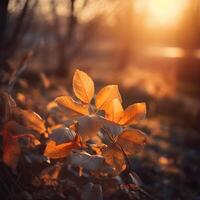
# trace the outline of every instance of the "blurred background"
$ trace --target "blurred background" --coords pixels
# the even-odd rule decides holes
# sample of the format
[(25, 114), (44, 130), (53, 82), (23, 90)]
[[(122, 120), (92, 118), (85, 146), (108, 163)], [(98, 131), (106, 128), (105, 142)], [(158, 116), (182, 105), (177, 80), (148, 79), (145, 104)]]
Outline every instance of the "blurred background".
[(123, 107), (135, 102), (147, 102), (148, 112), (147, 120), (138, 125), (149, 135), (149, 143), (142, 153), (133, 159), (133, 168), (141, 177), (148, 192), (159, 199), (200, 199), (200, 159), (199, 155), (200, 129), (200, 36), (200, 0), (194, 0), (101, 0), (0, 0), (0, 78), (1, 86), (5, 87), (12, 76), (20, 71), (21, 75), (17, 80), (13, 93), (19, 105), (30, 108), (42, 113), (45, 105), (57, 95), (66, 93), (71, 90), (71, 79), (76, 68), (83, 70), (89, 74), (95, 80), (97, 89), (106, 84), (118, 84), (123, 97)]

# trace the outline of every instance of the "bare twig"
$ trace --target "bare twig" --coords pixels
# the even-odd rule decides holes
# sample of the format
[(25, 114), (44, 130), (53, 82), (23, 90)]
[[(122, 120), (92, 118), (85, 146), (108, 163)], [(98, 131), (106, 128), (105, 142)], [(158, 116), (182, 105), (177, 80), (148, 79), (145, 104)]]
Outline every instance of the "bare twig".
[(11, 93), (16, 82), (18, 78), (27, 67), (28, 62), (30, 58), (32, 55), (32, 51), (30, 51), (26, 53), (23, 57), (19, 65), (13, 74), (8, 84), (7, 90), (10, 94)]

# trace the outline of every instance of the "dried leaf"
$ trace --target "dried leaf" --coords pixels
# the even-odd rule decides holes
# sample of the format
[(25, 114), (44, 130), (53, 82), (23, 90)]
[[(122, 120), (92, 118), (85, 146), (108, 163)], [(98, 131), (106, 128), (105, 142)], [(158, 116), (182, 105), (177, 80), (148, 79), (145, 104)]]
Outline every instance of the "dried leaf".
[(81, 167), (86, 170), (93, 171), (98, 171), (102, 169), (105, 164), (105, 158), (99, 155), (91, 155), (88, 153), (84, 151), (73, 150), (70, 156), (70, 164), (75, 167)]
[(16, 106), (16, 104), (12, 97), (7, 93), (2, 91), (0, 91), (0, 123), (3, 123), (9, 120), (10, 120), (12, 113), (13, 108), (17, 107)]
[(18, 141), (18, 138), (13, 136), (11, 132), (9, 132), (9, 126), (10, 125), (6, 124), (2, 132), (3, 132), (3, 162), (7, 165), (14, 171), (16, 170), (19, 158), (21, 154), (21, 149), (20, 145)]
[(106, 86), (99, 91), (96, 97), (96, 107), (100, 110), (107, 110), (108, 103), (109, 103), (114, 99), (116, 98), (119, 99), (120, 102), (122, 102), (122, 99), (118, 89), (118, 86), (116, 85), (110, 85)]
[(99, 184), (94, 184), (91, 182), (90, 182), (84, 186), (81, 193), (81, 200), (103, 200), (102, 186)]
[(26, 126), (40, 133), (44, 133), (46, 131), (45, 122), (38, 114), (30, 110), (25, 110), (17, 108), (16, 110), (16, 114), (21, 116)]
[(89, 104), (94, 95), (94, 83), (92, 79), (84, 72), (79, 70), (76, 70), (73, 79), (73, 90), (77, 98), (78, 98), (85, 103)]
[(77, 141), (70, 142), (58, 145), (56, 145), (56, 142), (52, 140), (50, 140), (47, 144), (46, 148), (44, 152), (44, 156), (54, 159), (62, 158), (67, 157), (70, 153), (72, 149), (75, 149), (80, 147), (80, 143)]
[(131, 156), (139, 152), (146, 142), (147, 140), (147, 136), (141, 131), (137, 129), (133, 129), (129, 128), (130, 129), (123, 130), (125, 131), (121, 133), (118, 138), (117, 143), (120, 144), (120, 145), (126, 153), (127, 155), (131, 155)]
[(105, 144), (109, 144), (113, 142), (111, 141), (110, 137), (111, 138), (114, 140), (116, 140), (116, 137), (123, 131), (123, 127), (118, 124), (115, 123), (111, 121), (109, 121), (102, 117), (99, 117), (99, 119), (101, 122), (101, 128), (99, 134), (98, 134)]
[(44, 185), (52, 186), (56, 186), (58, 184), (58, 180), (63, 164), (58, 162), (56, 165), (43, 169), (40, 175), (40, 179), (46, 184)]
[(116, 123), (118, 122), (121, 117), (123, 113), (123, 108), (118, 98), (113, 99), (109, 104), (108, 102), (108, 105), (105, 110), (106, 115), (106, 119), (107, 119)]
[(126, 164), (124, 160), (123, 154), (121, 150), (114, 145), (116, 144), (112, 144), (107, 147), (104, 147), (102, 150), (102, 154), (104, 157), (106, 161), (106, 163), (114, 167), (116, 173), (118, 174), (126, 168)]
[(129, 125), (138, 123), (139, 121), (145, 118), (146, 114), (146, 104), (144, 103), (135, 103), (137, 104), (133, 104), (127, 107), (124, 112), (123, 115), (119, 121), (119, 124), (124, 125)]
[(84, 105), (75, 101), (69, 96), (59, 96), (61, 97), (57, 97), (55, 100), (55, 101), (59, 106), (63, 106), (64, 108), (69, 109), (78, 113), (80, 113), (84, 115), (88, 115), (89, 113), (88, 109), (88, 105)]

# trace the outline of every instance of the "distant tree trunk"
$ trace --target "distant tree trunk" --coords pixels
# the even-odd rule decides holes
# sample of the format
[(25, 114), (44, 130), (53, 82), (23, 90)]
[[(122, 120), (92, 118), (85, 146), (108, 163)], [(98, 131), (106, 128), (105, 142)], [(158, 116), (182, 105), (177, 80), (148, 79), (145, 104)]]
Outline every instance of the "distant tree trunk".
[(0, 3), (0, 64), (1, 70), (5, 65), (5, 52), (4, 54), (5, 48), (5, 41), (6, 43), (5, 34), (7, 24), (8, 10), (8, 6), (9, 0), (1, 0)]
[(4, 36), (7, 22), (8, 12), (8, 6), (9, 0), (1, 0), (0, 3), (0, 41), (1, 41), (0, 45), (2, 45), (3, 40), (2, 39)]
[(122, 35), (121, 34), (122, 40), (121, 39), (122, 45), (122, 47), (120, 51), (121, 53), (120, 58), (118, 64), (118, 69), (121, 69), (126, 68), (126, 67), (129, 63), (132, 56), (133, 51), (133, 41), (134, 37), (133, 28), (133, 0), (129, 0), (122, 3), (126, 3), (125, 8), (123, 11), (122, 21), (119, 25), (121, 29)]
[(70, 14), (67, 21), (67, 31), (64, 37), (60, 40), (60, 44), (58, 44), (59, 52), (57, 74), (62, 77), (68, 76), (69, 72), (69, 67), (72, 57), (71, 52), (70, 54), (70, 49), (72, 45), (74, 36), (74, 31), (77, 24), (77, 20), (75, 14), (74, 15), (75, 7), (74, 9), (75, 1), (76, 0), (70, 0)]
[(195, 51), (196, 50), (200, 48), (200, 35), (199, 37), (200, 31), (200, 18), (199, 11), (200, 7), (199, 0), (192, 0), (189, 5), (188, 9), (183, 20), (179, 35), (178, 41), (179, 41), (182, 48), (184, 48), (187, 53), (184, 58), (180, 61), (180, 66), (178, 72), (178, 77), (181, 82), (188, 85), (186, 86), (191, 90), (193, 90), (199, 93), (200, 79), (199, 80), (200, 68), (200, 62), (199, 58), (195, 57), (194, 53)]

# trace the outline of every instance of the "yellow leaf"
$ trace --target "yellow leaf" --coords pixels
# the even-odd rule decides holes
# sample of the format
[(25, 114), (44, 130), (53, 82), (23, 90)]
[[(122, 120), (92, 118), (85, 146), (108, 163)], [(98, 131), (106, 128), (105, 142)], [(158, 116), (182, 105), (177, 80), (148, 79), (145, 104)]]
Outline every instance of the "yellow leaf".
[(147, 137), (142, 131), (135, 129), (130, 129), (132, 128), (128, 129), (127, 129), (120, 134), (118, 138), (117, 143), (120, 144), (120, 145), (126, 153), (127, 155), (131, 155), (131, 156), (139, 152), (146, 142), (147, 141)]
[(145, 118), (146, 114), (146, 104), (144, 103), (135, 103), (137, 104), (133, 104), (127, 107), (124, 112), (123, 115), (119, 121), (119, 124), (124, 125), (129, 125), (138, 123), (139, 121)]
[(76, 70), (74, 75), (73, 78), (73, 90), (77, 98), (78, 98), (85, 103), (90, 103), (90, 102), (94, 95), (94, 83), (92, 79), (84, 72), (79, 70)]
[(30, 110), (25, 110), (17, 108), (16, 110), (15, 108), (15, 114), (20, 115), (23, 119), (23, 120), (27, 127), (28, 127), (40, 133), (44, 133), (46, 131), (45, 122), (38, 114)]
[(96, 97), (96, 107), (100, 110), (106, 110), (109, 102), (116, 98), (118, 99), (121, 104), (122, 100), (122, 99), (117, 85), (110, 85), (106, 86), (99, 91)]
[(84, 105), (75, 101), (69, 96), (59, 96), (61, 97), (57, 97), (55, 100), (55, 101), (59, 106), (63, 106), (64, 108), (72, 110), (78, 113), (80, 113), (84, 115), (88, 115), (89, 113), (88, 109), (88, 105)]
[(123, 113), (123, 108), (119, 100), (119, 99), (116, 98), (114, 99), (109, 103), (108, 102), (108, 106), (107, 106), (105, 111), (106, 115), (105, 117), (107, 117), (105, 118), (116, 123), (118, 122), (121, 117)]
[(52, 140), (50, 140), (47, 144), (46, 148), (44, 152), (44, 156), (54, 159), (62, 158), (66, 157), (70, 154), (71, 150), (77, 148), (81, 146), (76, 142), (75, 141), (73, 142), (68, 142), (63, 144), (57, 145), (56, 146), (56, 142)]

